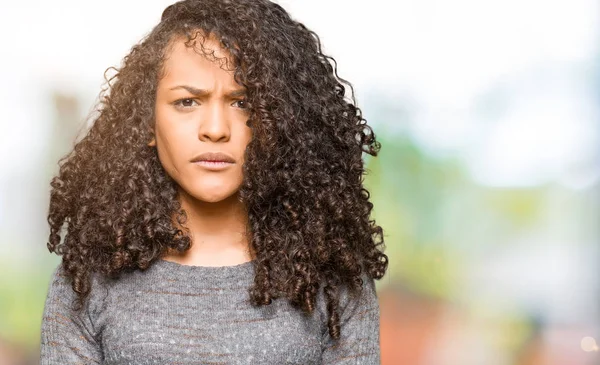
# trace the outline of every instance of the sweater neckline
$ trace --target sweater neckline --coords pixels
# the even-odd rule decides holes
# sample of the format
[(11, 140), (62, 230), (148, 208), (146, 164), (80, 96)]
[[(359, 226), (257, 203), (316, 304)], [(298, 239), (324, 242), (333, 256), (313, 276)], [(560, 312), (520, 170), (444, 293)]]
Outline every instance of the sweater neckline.
[(231, 278), (232, 277), (250, 277), (253, 272), (256, 259), (233, 265), (219, 266), (204, 266), (183, 264), (159, 258), (154, 264), (161, 270), (174, 274), (187, 275), (198, 277)]

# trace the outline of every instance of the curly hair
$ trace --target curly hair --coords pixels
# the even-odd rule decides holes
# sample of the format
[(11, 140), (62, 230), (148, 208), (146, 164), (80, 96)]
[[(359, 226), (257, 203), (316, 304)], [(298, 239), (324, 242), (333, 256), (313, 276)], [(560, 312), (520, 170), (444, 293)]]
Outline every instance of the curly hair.
[[(338, 313), (340, 286), (346, 285), (354, 295), (361, 290), (363, 272), (373, 279), (382, 279), (388, 267), (382, 229), (370, 216), (373, 207), (368, 190), (363, 187), (365, 170), (362, 153), (376, 156), (381, 147), (356, 104), (352, 85), (338, 76), (335, 59), (322, 53), (319, 36), (294, 19), (279, 5), (266, 0), (184, 0), (168, 6), (162, 14), (161, 21), (125, 56), (119, 69), (110, 66), (116, 73), (105, 81), (97, 103), (96, 114), (85, 136), (75, 143), (73, 150), (59, 160), (59, 172), (52, 180), (48, 219), (50, 227), (48, 250), (62, 256), (64, 272), (71, 280), (80, 309), (91, 288), (91, 274), (97, 272), (116, 279), (124, 271), (145, 270), (167, 250), (186, 251), (192, 246), (189, 231), (180, 229), (174, 224), (173, 217), (181, 224), (186, 223), (186, 213), (177, 199), (177, 185), (161, 166), (155, 149), (147, 146), (153, 135), (155, 94), (169, 50), (175, 38), (187, 37), (186, 46), (195, 41), (199, 31), (215, 35), (234, 61), (234, 80), (246, 88), (249, 116), (247, 124), (252, 130), (252, 139), (246, 149), (239, 198), (247, 209), (249, 243), (256, 254), (254, 283), (249, 290), (252, 305), (267, 305), (280, 296), (286, 297), (293, 306), (310, 313), (314, 310), (317, 291), (322, 288), (327, 303), (329, 335), (336, 340), (340, 335), (340, 317)], [(352, 92), (352, 98), (345, 97), (345, 84)]]

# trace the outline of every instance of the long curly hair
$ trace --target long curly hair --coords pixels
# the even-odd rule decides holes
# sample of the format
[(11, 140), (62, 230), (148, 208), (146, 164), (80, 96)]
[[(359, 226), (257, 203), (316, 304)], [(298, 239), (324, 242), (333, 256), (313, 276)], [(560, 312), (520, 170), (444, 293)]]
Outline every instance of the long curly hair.
[[(354, 295), (361, 290), (363, 273), (374, 279), (383, 278), (388, 266), (382, 230), (370, 216), (373, 207), (368, 190), (363, 187), (365, 170), (362, 153), (376, 156), (381, 147), (356, 104), (352, 85), (337, 75), (335, 59), (322, 53), (319, 37), (304, 25), (292, 19), (282, 7), (267, 0), (184, 0), (168, 6), (162, 14), (161, 20), (124, 58), (120, 68), (111, 67), (116, 73), (110, 78), (106, 76), (91, 125), (69, 154), (59, 160), (59, 172), (52, 180), (48, 219), (50, 230), (48, 250), (62, 256), (63, 269), (71, 281), (80, 309), (91, 288), (91, 274), (97, 272), (116, 279), (122, 272), (149, 268), (166, 250), (184, 252), (192, 246), (189, 231), (179, 229), (172, 219), (184, 224), (187, 216), (177, 198), (177, 185), (161, 166), (156, 149), (147, 145), (153, 136), (155, 94), (163, 69), (164, 61), (175, 38), (187, 37), (187, 45), (197, 41), (198, 30), (216, 36), (233, 61), (235, 81), (246, 88), (252, 139), (246, 149), (239, 198), (247, 208), (249, 243), (256, 254), (254, 283), (249, 290), (252, 305), (267, 305), (280, 296), (287, 297), (292, 305), (309, 313), (313, 311), (318, 290), (322, 289), (327, 303), (329, 335), (336, 340), (340, 335), (340, 317), (338, 313), (340, 286), (345, 285)], [(345, 96), (346, 86), (352, 91), (352, 98)]]

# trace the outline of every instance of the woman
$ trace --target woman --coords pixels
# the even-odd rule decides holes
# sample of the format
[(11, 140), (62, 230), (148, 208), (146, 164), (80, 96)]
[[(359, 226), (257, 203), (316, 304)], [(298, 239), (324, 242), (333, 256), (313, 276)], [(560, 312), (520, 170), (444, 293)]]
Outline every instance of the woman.
[(101, 96), (97, 115), (88, 133), (60, 163), (60, 173), (53, 179), (48, 221), (51, 229), (48, 248), (63, 258), (53, 274), (44, 308), (41, 337), (41, 364), (284, 364), (379, 364), (379, 310), (374, 280), (383, 278), (388, 264), (381, 228), (370, 217), (369, 192), (362, 186), (364, 170), (362, 152), (376, 156), (380, 146), (353, 99), (345, 99), (343, 83), (321, 50), (318, 35), (292, 19), (279, 5), (265, 0), (183, 0), (166, 8), (158, 25), (129, 53)]

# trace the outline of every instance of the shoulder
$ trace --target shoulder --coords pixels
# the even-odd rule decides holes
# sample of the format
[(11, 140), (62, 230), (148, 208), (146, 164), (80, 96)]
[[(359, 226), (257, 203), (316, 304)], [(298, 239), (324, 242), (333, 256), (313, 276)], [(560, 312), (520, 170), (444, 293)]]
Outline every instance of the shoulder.
[(376, 290), (375, 280), (369, 276), (364, 272), (360, 277), (362, 281), (362, 284), (359, 291), (355, 293), (350, 291), (347, 286), (342, 286), (340, 289), (340, 308), (344, 312), (358, 308), (368, 309), (378, 304), (378, 296)]
[[(58, 304), (66, 308), (73, 308), (78, 295), (73, 288), (72, 279), (65, 270), (63, 262), (60, 262), (53, 270), (51, 275), (47, 293), (47, 302)], [(106, 283), (107, 280), (100, 273), (91, 273), (89, 278), (90, 282), (90, 290), (84, 303), (83, 309), (87, 314), (95, 312), (101, 308), (108, 293), (108, 287)]]
[[(379, 306), (375, 280), (363, 272), (360, 277), (363, 282), (358, 292), (352, 292), (347, 285), (338, 285), (338, 313), (342, 322), (357, 312), (372, 310), (378, 310)], [(326, 322), (327, 314), (327, 307), (326, 298), (323, 291), (325, 284), (322, 284), (319, 290), (317, 301), (317, 307), (323, 320)]]

